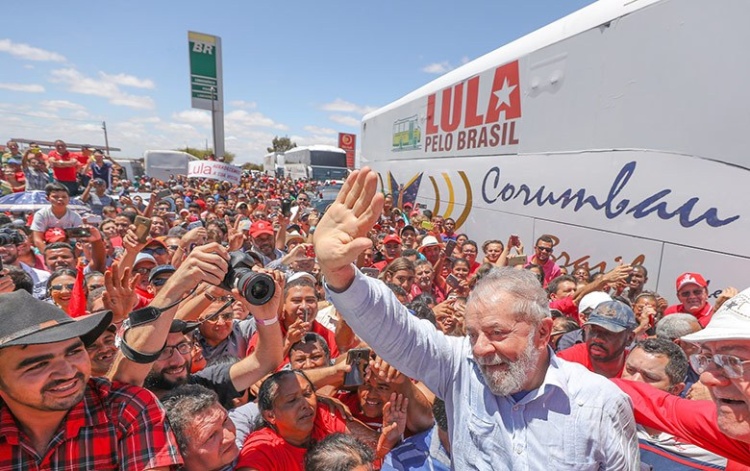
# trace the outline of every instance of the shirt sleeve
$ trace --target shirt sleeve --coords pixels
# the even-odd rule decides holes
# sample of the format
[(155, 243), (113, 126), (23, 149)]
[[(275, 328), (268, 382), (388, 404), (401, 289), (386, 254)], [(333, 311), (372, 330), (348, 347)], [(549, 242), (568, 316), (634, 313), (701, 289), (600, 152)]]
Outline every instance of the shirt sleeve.
[(712, 401), (699, 401), (684, 399), (657, 389), (647, 384), (618, 379), (611, 380), (632, 398), (633, 403), (635, 419), (638, 424), (672, 434), (680, 440), (693, 444), (724, 457), (750, 464), (750, 445), (730, 438), (725, 435), (718, 429), (716, 406)]
[(32, 231), (43, 232), (47, 229), (44, 227), (45, 223), (44, 219), (41, 213), (43, 211), (40, 210), (36, 212), (35, 211), (30, 228)]
[(606, 455), (605, 466), (600, 469), (614, 471), (639, 469), (640, 455), (635, 420), (633, 416), (633, 408), (627, 396), (616, 394), (613, 398), (612, 402), (604, 411), (605, 417), (609, 420), (609, 424), (601, 428), (605, 434), (602, 441), (604, 451)]
[(234, 365), (231, 363), (222, 363), (207, 366), (207, 367), (191, 376), (194, 382), (215, 391), (219, 397), (219, 401), (223, 404), (225, 404), (232, 399), (239, 397), (243, 394), (236, 390), (230, 376), (230, 368)]
[(130, 395), (131, 399), (123, 406), (119, 416), (119, 427), (123, 431), (123, 435), (119, 442), (120, 470), (146, 469), (165, 467), (175, 467), (183, 462), (172, 430), (166, 416), (166, 412), (153, 394), (147, 390), (140, 388), (130, 387), (120, 393)]
[(368, 343), (376, 353), (389, 363), (409, 377), (421, 380), (431, 390), (436, 392), (439, 397), (445, 398), (460, 365), (460, 359), (464, 350), (462, 344), (466, 339), (445, 336), (426, 320), (420, 320), (410, 314), (383, 282), (369, 278), (357, 270), (353, 284), (344, 292), (338, 293), (327, 290), (332, 302), (357, 335)]

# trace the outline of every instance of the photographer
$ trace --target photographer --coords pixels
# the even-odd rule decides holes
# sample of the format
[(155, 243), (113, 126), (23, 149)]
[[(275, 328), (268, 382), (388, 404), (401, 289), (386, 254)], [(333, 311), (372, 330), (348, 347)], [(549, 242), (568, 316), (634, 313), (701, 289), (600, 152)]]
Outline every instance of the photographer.
[[(165, 285), (149, 306), (159, 308), (170, 306), (151, 322), (127, 329), (121, 336), (128, 349), (144, 356), (152, 356), (153, 360), (146, 362), (129, 360), (120, 351), (110, 374), (112, 378), (135, 385), (142, 385), (149, 376), (157, 395), (186, 382), (197, 382), (209, 386), (221, 384), (223, 391), (226, 395), (237, 395), (275, 369), (282, 359), (282, 340), (277, 314), (283, 288), (277, 281), (273, 297), (264, 304), (257, 306), (246, 305), (256, 320), (261, 346), (258, 351), (239, 362), (226, 366), (228, 378), (218, 379), (219, 372), (204, 375), (202, 381), (191, 381), (190, 370), (190, 350), (181, 345), (191, 343), (185, 332), (191, 330), (190, 324), (174, 320), (177, 304), (184, 300), (193, 287), (202, 282), (215, 286), (222, 284), (229, 266), (229, 253), (220, 244), (213, 243), (195, 248)], [(239, 292), (235, 289), (235, 298), (241, 298)]]

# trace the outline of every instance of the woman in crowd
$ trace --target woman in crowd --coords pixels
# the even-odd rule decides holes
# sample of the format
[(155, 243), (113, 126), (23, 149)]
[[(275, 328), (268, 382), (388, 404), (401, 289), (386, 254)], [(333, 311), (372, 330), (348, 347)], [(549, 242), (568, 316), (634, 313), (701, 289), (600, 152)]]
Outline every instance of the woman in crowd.
[(351, 433), (372, 447), (379, 446), (380, 458), (399, 441), (406, 424), (406, 409), (403, 398), (391, 397), (384, 421), (389, 423), (379, 435), (355, 420), (347, 422), (338, 412), (319, 402), (312, 384), (301, 370), (283, 370), (268, 377), (261, 386), (258, 394), (259, 426), (247, 438), (242, 449), (236, 468), (241, 471), (258, 470), (302, 471), (307, 450), (317, 441), (333, 433)]
[(71, 269), (63, 268), (52, 273), (47, 281), (47, 294), (53, 303), (65, 312), (69, 314), (69, 304), (71, 299), (76, 277), (76, 271)]

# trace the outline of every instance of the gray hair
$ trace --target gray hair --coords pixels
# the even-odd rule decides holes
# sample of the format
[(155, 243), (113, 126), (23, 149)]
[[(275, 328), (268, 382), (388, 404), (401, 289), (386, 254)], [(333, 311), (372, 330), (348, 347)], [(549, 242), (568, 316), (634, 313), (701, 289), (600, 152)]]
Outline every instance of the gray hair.
[(211, 407), (215, 404), (219, 404), (218, 395), (213, 391), (203, 386), (195, 384), (186, 384), (178, 387), (171, 391), (161, 399), (161, 401), (166, 411), (169, 422), (174, 432), (181, 454), (185, 459), (190, 441), (194, 439), (188, 435), (188, 430), (195, 421), (195, 417)]
[(527, 270), (520, 270), (510, 267), (503, 267), (493, 269), (483, 276), (469, 296), (467, 303), (467, 307), (476, 303), (491, 304), (495, 302), (500, 295), (508, 295), (513, 298), (514, 302), (511, 308), (520, 320), (528, 321), (536, 326), (544, 319), (550, 317), (549, 304), (547, 294), (541, 286), (537, 277)]
[(698, 322), (694, 315), (686, 313), (676, 313), (664, 317), (656, 323), (656, 336), (660, 338), (665, 338), (672, 341), (688, 334), (695, 332), (695, 326)]
[(307, 453), (305, 459), (305, 471), (349, 471), (359, 466), (372, 464), (374, 459), (374, 454), (372, 449), (351, 435), (340, 433), (336, 433), (327, 436), (322, 440), (316, 443)]

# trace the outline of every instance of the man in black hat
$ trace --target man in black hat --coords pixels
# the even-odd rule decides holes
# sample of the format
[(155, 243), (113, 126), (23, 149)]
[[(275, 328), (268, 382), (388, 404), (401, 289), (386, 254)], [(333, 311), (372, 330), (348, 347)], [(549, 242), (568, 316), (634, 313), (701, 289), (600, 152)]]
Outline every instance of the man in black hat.
[(86, 349), (111, 323), (112, 313), (107, 311), (73, 319), (55, 306), (35, 299), (29, 293), (19, 291), (0, 295), (0, 419), (0, 470), (21, 469), (173, 469), (182, 462), (174, 438), (163, 409), (153, 394), (141, 388), (99, 378), (91, 378), (91, 364)]

